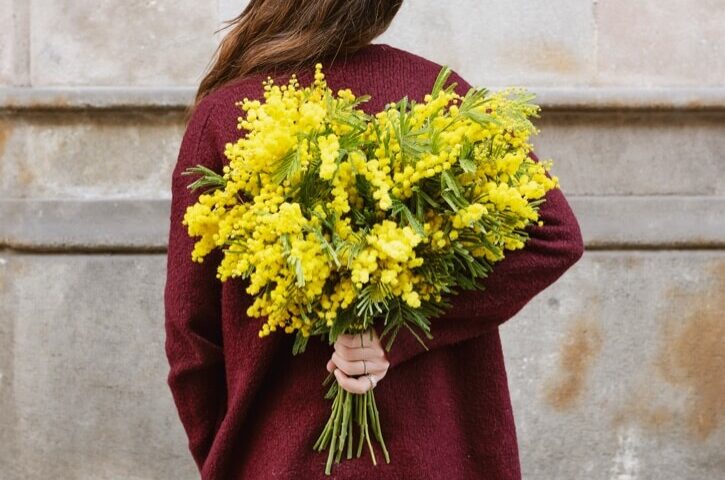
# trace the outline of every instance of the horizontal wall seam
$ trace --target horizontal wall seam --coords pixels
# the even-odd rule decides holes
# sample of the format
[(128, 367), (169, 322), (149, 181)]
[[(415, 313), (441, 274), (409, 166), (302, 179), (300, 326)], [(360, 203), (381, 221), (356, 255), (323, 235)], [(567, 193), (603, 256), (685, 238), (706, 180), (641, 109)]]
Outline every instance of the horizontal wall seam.
[[(170, 202), (166, 199), (114, 199), (62, 200), (0, 199), (0, 217), (3, 229), (0, 233), (0, 246), (17, 250), (118, 252), (163, 252), (167, 246)], [(609, 249), (725, 249), (725, 196), (601, 196), (595, 197), (571, 195), (567, 197), (579, 221), (586, 248), (590, 250)]]
[[(184, 110), (193, 99), (195, 92), (193, 87), (176, 86), (162, 87), (122, 87), (87, 86), (83, 87), (0, 87), (0, 111), (113, 110)], [(548, 110), (725, 110), (725, 87), (662, 87), (642, 88), (620, 87), (567, 87), (527, 86), (528, 90), (536, 94), (535, 103)], [(497, 90), (503, 87), (487, 87), (491, 90)]]

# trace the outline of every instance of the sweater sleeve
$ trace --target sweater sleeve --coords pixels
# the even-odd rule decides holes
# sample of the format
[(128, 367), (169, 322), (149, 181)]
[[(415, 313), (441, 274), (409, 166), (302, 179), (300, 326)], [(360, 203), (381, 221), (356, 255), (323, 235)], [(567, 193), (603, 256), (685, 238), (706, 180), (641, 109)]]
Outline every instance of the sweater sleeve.
[(221, 327), (220, 282), (216, 277), (216, 269), (221, 259), (220, 251), (214, 250), (200, 263), (192, 262), (191, 257), (195, 239), (189, 236), (182, 221), (187, 206), (195, 203), (201, 192), (188, 190), (187, 185), (196, 178), (180, 175), (188, 167), (202, 164), (220, 173), (222, 165), (211, 126), (213, 109), (202, 103), (192, 116), (183, 137), (176, 165), (172, 174), (172, 192), (167, 260), (167, 274), (164, 293), (166, 341), (165, 349), (169, 364), (168, 383), (181, 421), (188, 437), (188, 447), (200, 471), (209, 452), (218, 428), (225, 414), (227, 397)]
[[(526, 229), (530, 235), (523, 249), (506, 252), (504, 259), (493, 264), (493, 271), (478, 282), (486, 288), (482, 290), (463, 290), (449, 298), (450, 308), (441, 316), (431, 320), (432, 340), (421, 337), (429, 350), (446, 347), (475, 337), (497, 327), (515, 315), (533, 298), (556, 280), (583, 256), (584, 246), (579, 224), (565, 196), (559, 187), (548, 191), (545, 196), (546, 201), (540, 206), (539, 215), (544, 225), (530, 224)], [(414, 336), (404, 329), (397, 337), (387, 355), (391, 368), (427, 351)], [(450, 77), (461, 85), (468, 86), (457, 74)], [(532, 151), (529, 156), (535, 161), (540, 161)]]

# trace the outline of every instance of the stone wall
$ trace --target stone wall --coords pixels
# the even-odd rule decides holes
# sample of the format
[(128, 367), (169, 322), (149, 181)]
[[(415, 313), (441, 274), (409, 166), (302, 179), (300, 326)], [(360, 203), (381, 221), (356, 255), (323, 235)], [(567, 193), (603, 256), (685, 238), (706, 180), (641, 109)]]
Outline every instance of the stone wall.
[[(725, 475), (725, 395), (723, 346), (725, 342), (725, 79), (725, 3), (719, 0), (603, 0), (418, 2), (408, 0), (389, 31), (377, 39), (451, 66), (471, 83), (488, 86), (523, 85), (536, 92), (543, 111), (535, 144), (540, 157), (553, 158), (555, 171), (582, 224), (587, 250), (583, 259), (502, 328), (525, 479), (704, 479)], [(220, 22), (240, 12), (244, 2), (171, 0), (0, 1), (0, 247), (0, 479), (197, 479), (165, 380), (168, 366), (163, 351), (163, 290), (170, 174), (183, 130), (182, 111), (213, 51)]]

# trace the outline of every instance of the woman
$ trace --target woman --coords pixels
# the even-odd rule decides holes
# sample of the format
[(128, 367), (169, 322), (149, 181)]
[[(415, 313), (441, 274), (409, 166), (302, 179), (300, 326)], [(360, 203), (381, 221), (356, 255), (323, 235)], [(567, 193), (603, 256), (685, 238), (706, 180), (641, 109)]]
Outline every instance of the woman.
[[(361, 346), (359, 337), (341, 336), (333, 347), (321, 341), (311, 341), (302, 356), (292, 357), (290, 334), (258, 338), (259, 321), (248, 318), (245, 311), (251, 302), (240, 279), (219, 282), (215, 275), (220, 256), (217, 250), (201, 264), (191, 262), (193, 243), (181, 223), (185, 210), (198, 196), (186, 187), (190, 180), (180, 173), (199, 162), (220, 173), (225, 163), (224, 146), (240, 136), (236, 121), (242, 112), (233, 103), (244, 98), (262, 98), (262, 81), (269, 75), (281, 86), (294, 71), (303, 87), (311, 83), (315, 62), (323, 63), (327, 84), (334, 90), (350, 87), (355, 94), (371, 94), (372, 100), (360, 106), (370, 114), (405, 96), (420, 102), (429, 91), (442, 65), (389, 45), (369, 43), (387, 28), (401, 5), (397, 0), (320, 0), (315, 2), (252, 0), (222, 41), (214, 63), (199, 87), (173, 174), (165, 304), (166, 312), (166, 351), (170, 365), (168, 381), (194, 458), (203, 479), (323, 478), (326, 456), (311, 449), (330, 412), (321, 383), (330, 370), (345, 389), (359, 394), (374, 387), (391, 462), (373, 466), (366, 455), (334, 466), (332, 478), (423, 479), (520, 479), (518, 450), (498, 327), (581, 258), (584, 249), (578, 223), (560, 189), (549, 191), (539, 213), (544, 226), (531, 225), (526, 248), (508, 253), (485, 280), (485, 291), (466, 291), (452, 299), (453, 308), (432, 323), (433, 338), (424, 350), (411, 334), (401, 333), (389, 353), (384, 351), (377, 336)], [(454, 72), (448, 82), (457, 82), (456, 92), (464, 94), (471, 86)]]

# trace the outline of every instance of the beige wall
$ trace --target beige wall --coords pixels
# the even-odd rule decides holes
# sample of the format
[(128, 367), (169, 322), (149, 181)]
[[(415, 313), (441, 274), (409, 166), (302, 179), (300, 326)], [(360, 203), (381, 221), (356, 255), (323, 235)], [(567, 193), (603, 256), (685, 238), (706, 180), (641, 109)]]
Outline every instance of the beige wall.
[[(725, 392), (722, 347), (725, 342), (725, 125), (725, 3), (718, 1), (653, 0), (459, 1), (407, 0), (390, 30), (377, 39), (451, 66), (472, 83), (492, 87), (515, 84), (532, 88), (543, 108), (537, 152), (550, 159), (581, 221), (587, 247), (586, 257), (502, 328), (525, 479), (705, 479), (725, 475)], [(158, 479), (197, 478), (165, 381), (162, 296), (169, 179), (182, 133), (181, 112), (213, 51), (220, 22), (239, 13), (244, 2), (171, 0), (90, 1), (0, 0), (0, 251), (0, 479)]]

